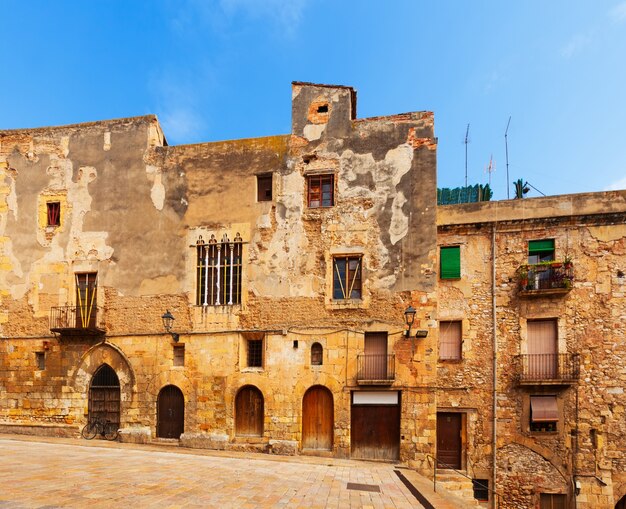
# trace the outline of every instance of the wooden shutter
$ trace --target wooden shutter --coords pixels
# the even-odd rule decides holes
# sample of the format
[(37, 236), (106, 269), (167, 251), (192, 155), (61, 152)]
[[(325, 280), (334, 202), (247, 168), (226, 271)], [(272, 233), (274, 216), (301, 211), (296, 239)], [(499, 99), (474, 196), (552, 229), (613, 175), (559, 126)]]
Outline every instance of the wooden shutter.
[(533, 254), (534, 253), (549, 251), (554, 251), (554, 239), (545, 239), (543, 240), (535, 240), (529, 241), (529, 253)]
[(460, 278), (460, 246), (446, 246), (440, 248), (440, 275), (441, 279), (456, 279)]
[(461, 359), (462, 329), (462, 325), (461, 321), (440, 321), (439, 336), (439, 358), (456, 360)]

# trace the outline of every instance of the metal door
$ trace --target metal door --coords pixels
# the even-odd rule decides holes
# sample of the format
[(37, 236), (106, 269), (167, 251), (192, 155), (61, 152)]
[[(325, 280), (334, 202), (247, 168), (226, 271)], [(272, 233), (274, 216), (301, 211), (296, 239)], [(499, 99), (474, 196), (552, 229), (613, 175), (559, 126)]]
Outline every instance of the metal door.
[(259, 389), (253, 386), (245, 386), (237, 393), (235, 404), (235, 433), (239, 436), (263, 436), (264, 402), (262, 394)]
[(329, 389), (323, 386), (318, 385), (308, 389), (303, 398), (302, 409), (302, 449), (314, 449), (331, 450), (333, 445), (333, 427), (334, 419), (333, 396)]
[(164, 438), (173, 438), (178, 439), (184, 431), (184, 397), (182, 391), (177, 387), (173, 385), (167, 385), (161, 389), (158, 396), (157, 403), (157, 437)]
[(450, 468), (461, 469), (462, 457), (462, 413), (457, 413), (437, 412), (437, 452), (438, 468)]
[(120, 423), (120, 388), (119, 379), (114, 370), (108, 364), (103, 364), (98, 368), (93, 377), (91, 382), (89, 391), (88, 410), (89, 420), (99, 418), (112, 423), (118, 428)]
[[(353, 403), (351, 407), (351, 457), (358, 459), (369, 459), (393, 461), (399, 459), (400, 447), (400, 395), (397, 391), (390, 392), (370, 393), (373, 398), (371, 403), (355, 403), (356, 393), (353, 393)], [(377, 401), (376, 394), (391, 397), (392, 405)]]

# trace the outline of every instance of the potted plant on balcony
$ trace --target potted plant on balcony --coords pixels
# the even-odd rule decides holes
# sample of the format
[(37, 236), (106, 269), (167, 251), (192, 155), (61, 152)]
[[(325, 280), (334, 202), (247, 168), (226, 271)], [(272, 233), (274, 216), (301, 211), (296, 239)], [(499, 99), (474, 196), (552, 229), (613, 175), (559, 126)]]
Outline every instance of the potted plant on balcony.
[(565, 259), (564, 257), (563, 264), (565, 269), (569, 269), (574, 265), (570, 256), (566, 254)]
[(521, 265), (517, 271), (517, 275), (521, 291), (522, 290), (526, 290), (528, 286), (528, 281), (529, 276), (528, 273), (528, 266), (526, 265)]

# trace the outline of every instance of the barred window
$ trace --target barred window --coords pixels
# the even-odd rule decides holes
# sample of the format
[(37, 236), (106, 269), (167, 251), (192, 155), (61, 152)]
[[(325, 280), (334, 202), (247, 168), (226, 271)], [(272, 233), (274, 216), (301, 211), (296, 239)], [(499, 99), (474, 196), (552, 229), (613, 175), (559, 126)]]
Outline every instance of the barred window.
[(361, 270), (361, 256), (338, 256), (333, 258), (333, 299), (339, 300), (342, 299), (362, 299)]
[(247, 340), (247, 363), (248, 367), (263, 367), (263, 339), (259, 340)]
[(219, 243), (213, 234), (206, 244), (201, 236), (197, 242), (197, 286), (196, 305), (232, 305), (241, 303), (242, 271), (242, 250), (243, 240), (238, 232), (232, 242), (225, 233)]
[(314, 342), (311, 348), (311, 365), (323, 365), (323, 348), (321, 344), (317, 342)]

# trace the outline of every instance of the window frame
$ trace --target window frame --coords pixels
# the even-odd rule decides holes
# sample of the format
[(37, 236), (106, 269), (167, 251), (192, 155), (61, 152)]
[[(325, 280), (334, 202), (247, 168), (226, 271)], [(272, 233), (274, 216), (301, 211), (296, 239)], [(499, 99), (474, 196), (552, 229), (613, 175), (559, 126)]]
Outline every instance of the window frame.
[[(462, 320), (441, 320), (439, 323), (439, 361), (461, 361), (463, 358), (463, 325)], [(454, 346), (455, 351), (453, 355), (442, 356), (444, 340), (443, 335), (444, 327), (447, 331), (451, 327), (457, 328), (458, 324), (458, 338), (454, 337), (454, 342), (450, 341), (446, 341), (445, 344), (452, 345), (451, 350)]]
[(264, 364), (264, 339), (246, 339), (246, 367), (251, 368), (263, 368)]
[(322, 345), (318, 342), (314, 342), (311, 346), (311, 351), (310, 364), (313, 366), (319, 366), (323, 365), (323, 354), (324, 350)]
[(539, 503), (540, 509), (563, 509), (567, 508), (567, 494), (559, 493), (539, 493)]
[[(363, 298), (363, 273), (362, 269), (363, 261), (363, 254), (347, 254), (345, 255), (333, 255), (332, 260), (332, 300), (337, 302), (346, 301), (361, 301)], [(350, 263), (357, 262), (356, 269), (350, 269)], [(341, 269), (338, 262), (342, 262), (346, 265)], [(349, 292), (344, 291), (348, 288), (347, 281), (350, 281)], [(358, 293), (358, 296), (353, 296), (354, 291)]]
[[(318, 173), (306, 175), (307, 197), (306, 202), (308, 208), (329, 208), (335, 206), (335, 177), (334, 173)], [(329, 193), (328, 199), (324, 199), (325, 192)], [(328, 186), (327, 191), (324, 190), (324, 186)]]
[(257, 202), (262, 202), (273, 201), (273, 173), (264, 173), (256, 175), (257, 191)]
[(46, 355), (44, 351), (37, 351), (35, 353), (36, 371), (44, 371), (46, 368)]
[(185, 344), (179, 344), (177, 345), (173, 345), (173, 367), (185, 367)]
[(46, 226), (55, 228), (61, 226), (61, 201), (47, 201), (46, 204)]
[(460, 245), (450, 245), (448, 246), (440, 246), (439, 251), (439, 275), (440, 279), (449, 280), (461, 279), (461, 260)]
[(549, 238), (547, 239), (528, 240), (528, 264), (533, 265), (543, 262), (555, 261), (555, 238)]
[[(529, 412), (528, 416), (529, 422), (529, 431), (532, 433), (554, 433), (558, 432), (558, 425), (560, 418), (560, 414), (557, 395), (551, 394), (535, 394), (529, 396)], [(540, 398), (552, 398), (556, 407), (557, 413), (557, 418), (554, 420), (549, 420), (533, 421), (533, 416), (532, 412), (533, 404), (533, 398), (539, 399)]]

